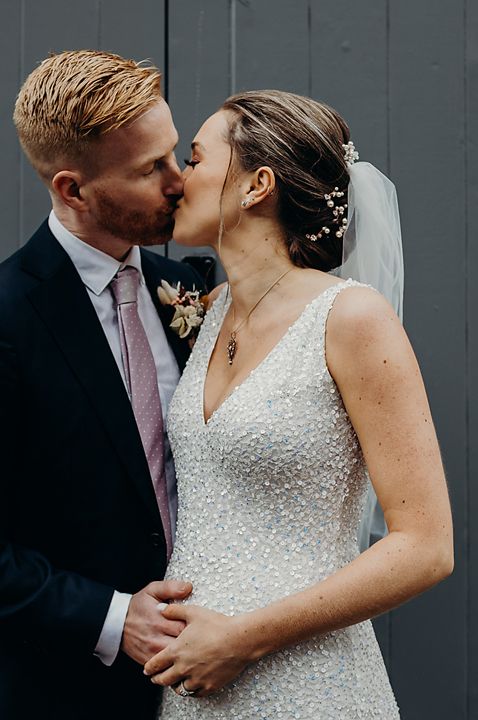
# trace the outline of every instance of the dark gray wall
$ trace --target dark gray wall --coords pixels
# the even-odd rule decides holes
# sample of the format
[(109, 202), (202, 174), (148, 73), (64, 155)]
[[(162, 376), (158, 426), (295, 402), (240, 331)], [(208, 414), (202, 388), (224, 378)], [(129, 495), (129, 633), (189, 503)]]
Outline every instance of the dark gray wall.
[[(404, 720), (471, 720), (478, 717), (478, 483), (472, 482), (478, 475), (478, 329), (472, 313), (478, 306), (478, 143), (478, 4), (472, 0), (370, 1), (341, 0), (175, 0), (0, 0), (1, 176), (0, 210), (3, 226), (0, 243), (0, 257), (6, 257), (26, 240), (48, 211), (48, 196), (19, 152), (10, 118), (16, 90), (28, 73), (49, 51), (85, 47), (111, 50), (140, 59), (149, 58), (165, 71), (165, 88), (181, 137), (178, 158), (187, 157), (190, 140), (202, 122), (232, 90), (272, 87), (308, 94), (334, 105), (347, 118), (359, 153), (392, 177), (398, 188), (402, 217), (406, 271), (405, 323), (423, 370), (447, 470), (454, 511), (456, 535), (456, 570), (451, 580), (375, 623)], [(170, 245), (169, 254), (181, 258), (182, 249)]]

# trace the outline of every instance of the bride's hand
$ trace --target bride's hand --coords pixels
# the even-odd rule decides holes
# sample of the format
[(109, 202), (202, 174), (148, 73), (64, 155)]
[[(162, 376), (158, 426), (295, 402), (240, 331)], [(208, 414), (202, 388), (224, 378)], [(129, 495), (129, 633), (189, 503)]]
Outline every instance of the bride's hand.
[(145, 665), (144, 672), (151, 677), (151, 682), (164, 686), (174, 686), (183, 681), (186, 689), (195, 692), (195, 696), (206, 696), (220, 689), (236, 677), (253, 658), (247, 630), (241, 616), (231, 617), (197, 606), (171, 604), (161, 613), (169, 620), (180, 620), (186, 623), (186, 627), (178, 638), (171, 642), (169, 646), (151, 658)]

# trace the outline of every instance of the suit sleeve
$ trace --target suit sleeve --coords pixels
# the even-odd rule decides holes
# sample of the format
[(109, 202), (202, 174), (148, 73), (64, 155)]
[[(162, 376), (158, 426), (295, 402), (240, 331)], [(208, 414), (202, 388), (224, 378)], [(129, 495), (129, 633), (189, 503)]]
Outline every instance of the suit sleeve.
[(19, 546), (11, 542), (11, 523), (8, 498), (10, 484), (17, 482), (15, 465), (21, 451), (21, 391), (18, 365), (13, 344), (6, 338), (6, 334), (0, 327), (0, 452), (1, 464), (0, 487), (0, 635), (16, 639), (29, 640), (46, 649), (57, 649), (63, 647), (87, 653), (93, 653), (107, 613), (114, 590), (76, 574), (53, 567), (46, 557), (33, 549)]

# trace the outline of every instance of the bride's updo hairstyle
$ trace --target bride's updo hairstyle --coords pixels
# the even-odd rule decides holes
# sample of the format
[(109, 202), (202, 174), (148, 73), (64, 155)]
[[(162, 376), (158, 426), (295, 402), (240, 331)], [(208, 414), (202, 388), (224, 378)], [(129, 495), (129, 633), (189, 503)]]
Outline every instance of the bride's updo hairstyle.
[[(232, 149), (231, 168), (239, 167), (248, 172), (265, 165), (272, 169), (276, 178), (276, 198), (280, 222), (285, 230), (287, 247), (291, 260), (296, 266), (328, 271), (342, 264), (342, 236), (335, 235), (340, 226), (334, 223), (333, 211), (323, 196), (338, 188), (344, 195), (339, 202), (346, 204), (349, 178), (343, 147), (350, 139), (348, 126), (335, 110), (309, 98), (283, 91), (265, 90), (243, 92), (229, 97), (220, 108), (229, 114), (229, 130), (227, 140)], [(330, 231), (317, 239), (317, 234), (326, 226)]]

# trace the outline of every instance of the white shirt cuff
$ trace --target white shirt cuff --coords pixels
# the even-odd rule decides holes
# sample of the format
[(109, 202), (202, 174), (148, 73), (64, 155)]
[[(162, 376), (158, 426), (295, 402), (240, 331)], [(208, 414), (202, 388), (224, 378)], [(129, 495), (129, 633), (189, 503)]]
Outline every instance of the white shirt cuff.
[(108, 612), (97, 644), (94, 653), (105, 665), (111, 666), (116, 658), (120, 648), (124, 625), (130, 602), (132, 595), (115, 591), (114, 592)]

